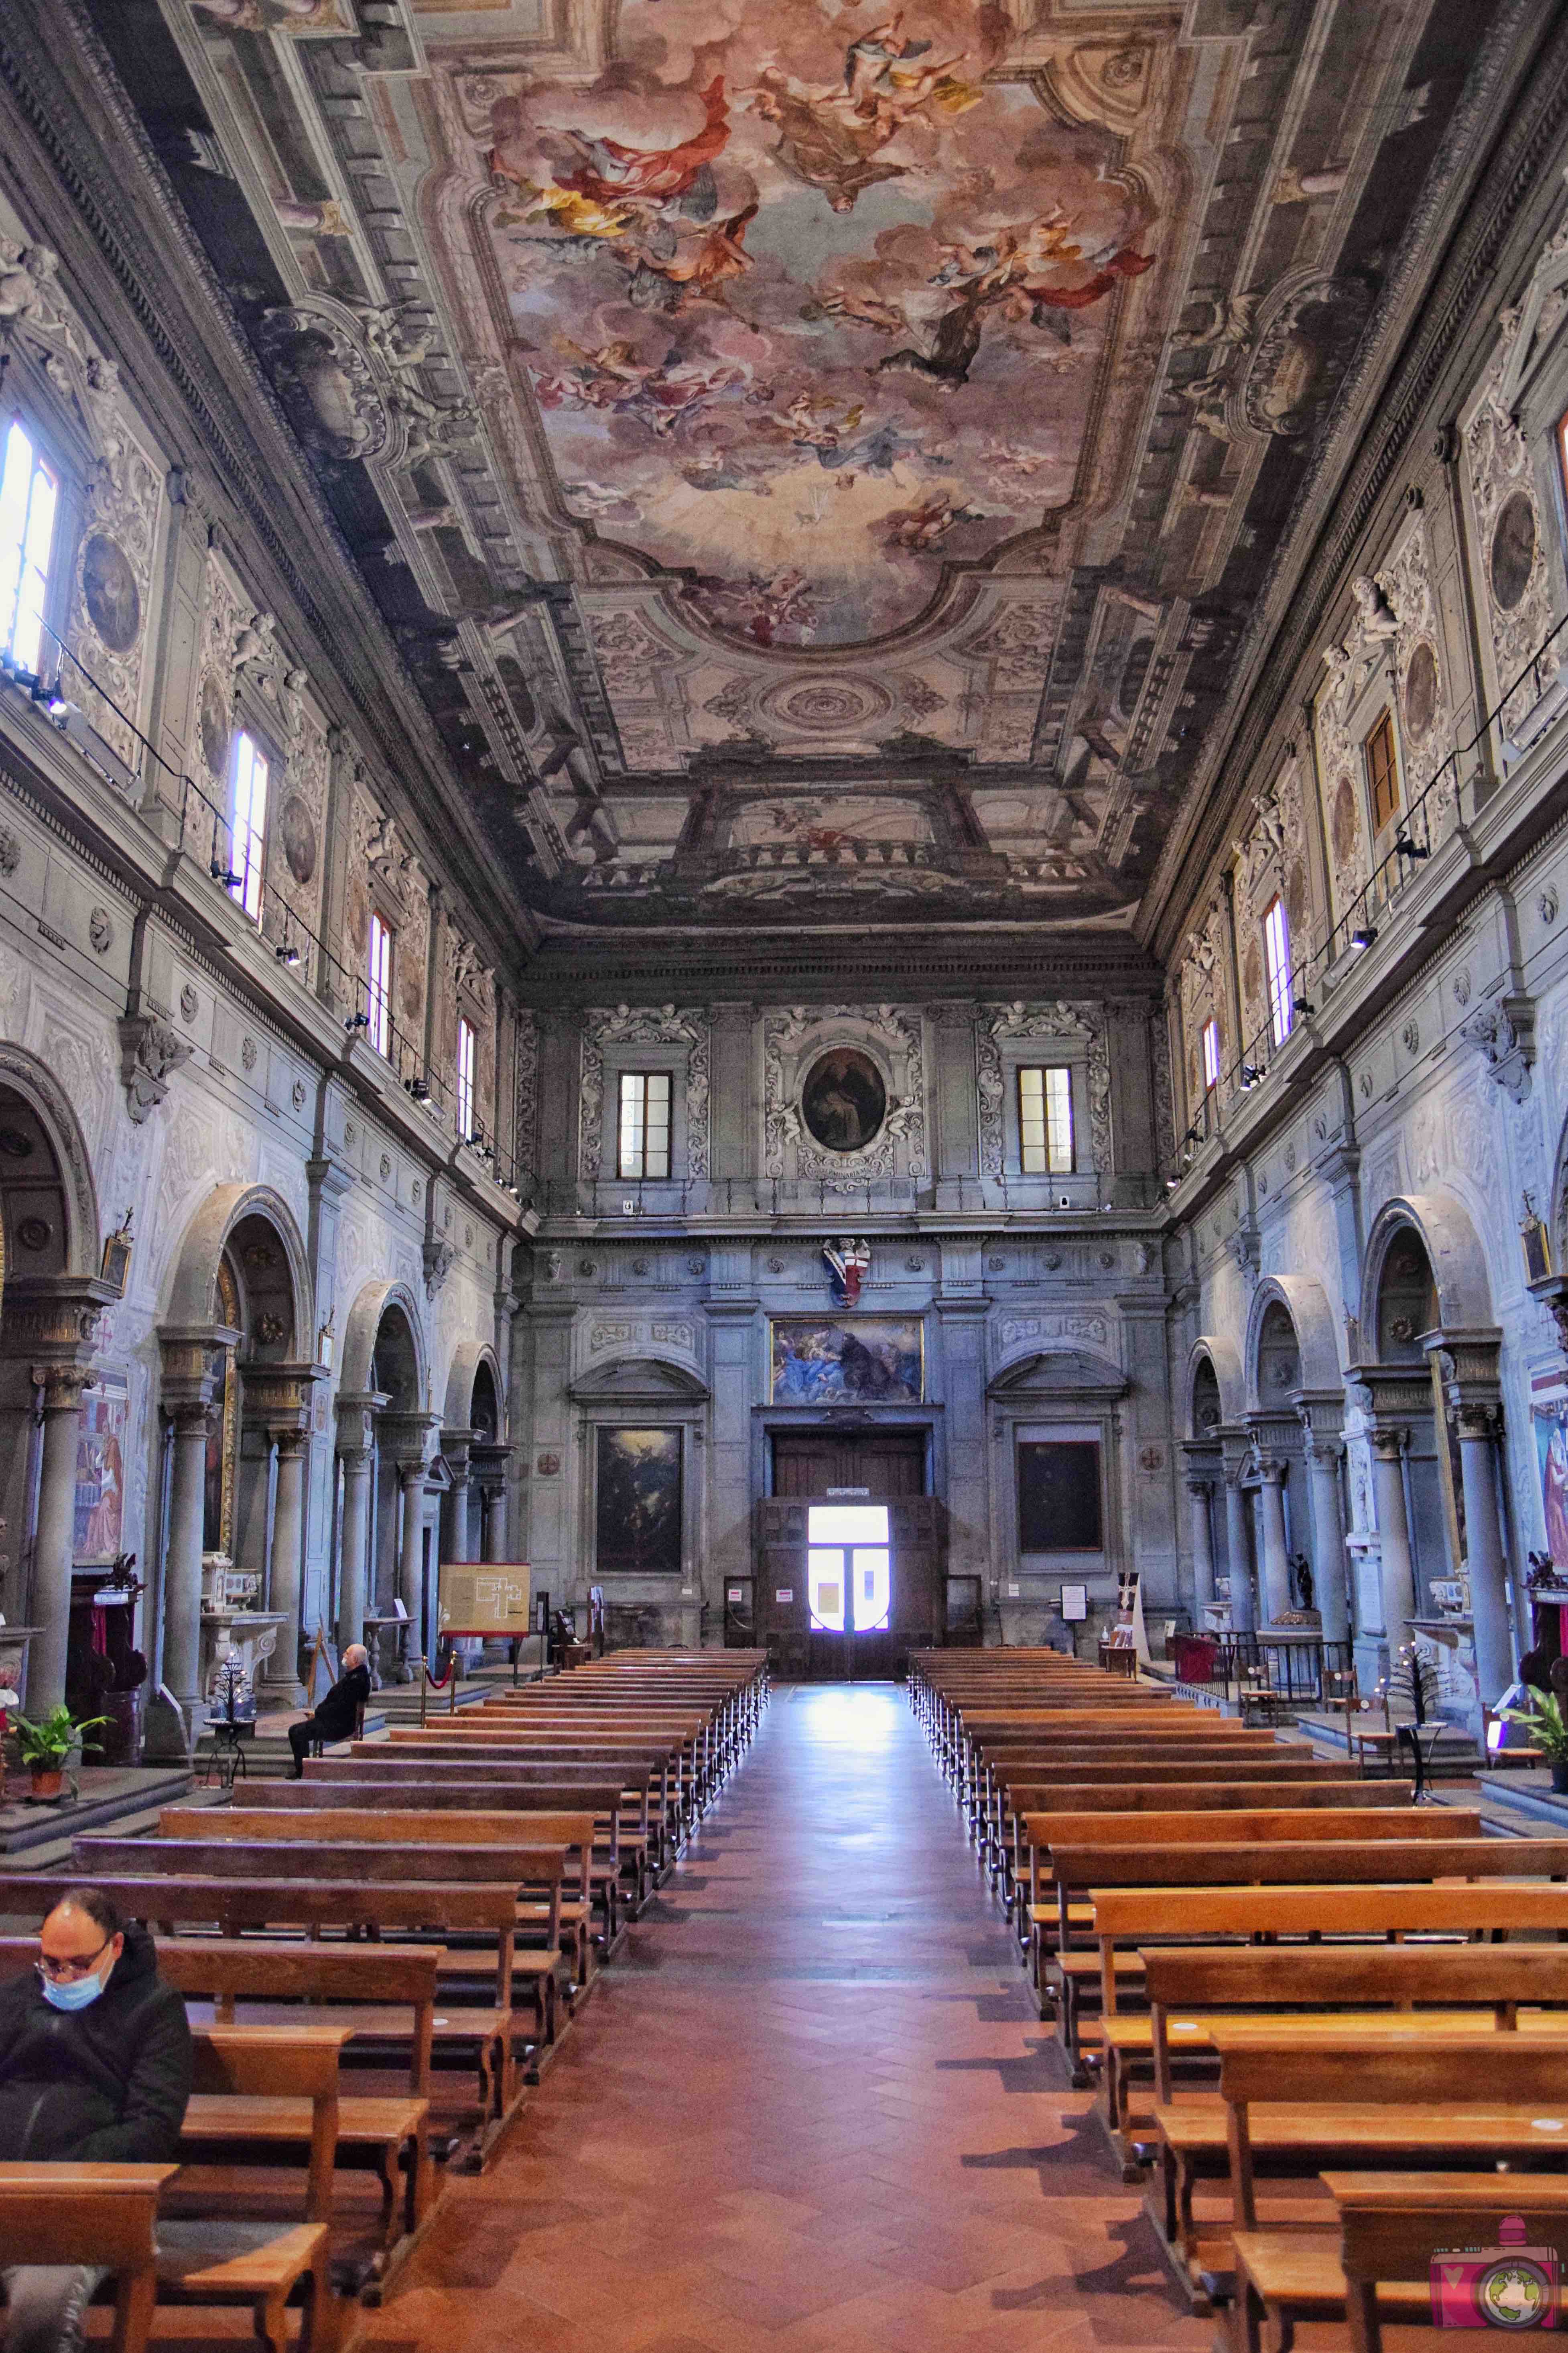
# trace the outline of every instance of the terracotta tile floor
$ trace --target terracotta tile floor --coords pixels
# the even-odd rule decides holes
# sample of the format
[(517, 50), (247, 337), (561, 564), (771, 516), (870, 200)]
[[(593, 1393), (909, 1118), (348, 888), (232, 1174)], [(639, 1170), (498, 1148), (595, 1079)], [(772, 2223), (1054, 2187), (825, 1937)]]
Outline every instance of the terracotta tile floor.
[(900, 1690), (867, 1685), (776, 1690), (752, 1751), (590, 2002), (489, 2174), (450, 2184), (441, 2222), (386, 2306), (369, 2317), (369, 2344), (401, 2353), (1017, 2353), (1167, 2347), (1210, 2353), (1215, 2324), (1190, 2319), (1172, 2291), (1136, 2194), (1121, 2187), (1084, 2095), (1071, 2093), (1037, 2021), (948, 1793)]

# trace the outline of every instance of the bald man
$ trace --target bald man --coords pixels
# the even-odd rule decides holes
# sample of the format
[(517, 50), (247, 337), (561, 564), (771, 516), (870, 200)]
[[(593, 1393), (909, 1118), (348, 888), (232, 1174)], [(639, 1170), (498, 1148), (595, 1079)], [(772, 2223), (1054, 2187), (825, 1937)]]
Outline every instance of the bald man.
[[(157, 2163), (175, 2159), (193, 2080), (192, 2043), (183, 2000), (158, 1977), (153, 1940), (140, 1924), (125, 1922), (102, 1890), (85, 1885), (68, 1891), (43, 1921), (36, 1968), (0, 1986), (0, 2161)], [(0, 2272), (5, 2300), (0, 2328), (3, 2353), (75, 2353), (82, 2340), (82, 2315), (102, 2273), (89, 2266), (17, 2265)]]
[(294, 1758), (294, 1778), (303, 1778), (304, 1755), (312, 1741), (337, 1742), (353, 1736), (371, 1692), (368, 1651), (362, 1643), (347, 1646), (342, 1658), (342, 1672), (313, 1714), (289, 1727), (288, 1736)]

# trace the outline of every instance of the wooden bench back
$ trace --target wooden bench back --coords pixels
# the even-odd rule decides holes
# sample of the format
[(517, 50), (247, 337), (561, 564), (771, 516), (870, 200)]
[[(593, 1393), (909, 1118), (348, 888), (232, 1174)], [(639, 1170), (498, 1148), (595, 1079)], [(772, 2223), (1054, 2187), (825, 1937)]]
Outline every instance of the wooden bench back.
[(240, 2095), (337, 2097), (341, 2048), (352, 2038), (353, 2027), (347, 2023), (277, 2026), (217, 2025), (192, 2030), (195, 2091)]
[(1513, 2009), (1522, 2004), (1568, 2002), (1568, 1947), (1556, 1945), (1366, 1945), (1300, 1946), (1153, 1947), (1142, 1952), (1146, 1992), (1152, 2006), (1200, 2008), (1260, 2004), (1289, 2007), (1330, 2003), (1341, 2008), (1426, 2002), (1456, 2007), (1469, 2002)]
[(1093, 1893), (1096, 1935), (1121, 1943), (1152, 1937), (1173, 1937), (1187, 1941), (1239, 1935), (1351, 1936), (1568, 1931), (1568, 1886), (1534, 1883), (1433, 1886), (1415, 1885), (1213, 1885), (1206, 1887), (1097, 1887)]
[(1244, 1812), (1285, 1805), (1291, 1810), (1364, 1811), (1414, 1805), (1413, 1783), (1346, 1779), (1277, 1783), (1272, 1780), (1091, 1783), (1073, 1779), (1063, 1782), (1007, 1782), (1006, 1794), (1010, 1809), (1029, 1816), (1082, 1813), (1152, 1814), (1227, 1811)]
[(296, 1810), (270, 1808), (166, 1808), (160, 1812), (159, 1838), (205, 1841), (214, 1838), (268, 1842), (284, 1839), (303, 1842), (355, 1845), (434, 1847), (446, 1852), (477, 1848), (593, 1847), (596, 1822), (592, 1810), (563, 1811), (522, 1810), (463, 1811), (456, 1822), (444, 1809), (413, 1809), (405, 1794), (395, 1808), (378, 1808), (342, 1801), (334, 1808), (312, 1806)]
[(1378, 1842), (1360, 1840), (1297, 1840), (1267, 1844), (1253, 1841), (1208, 1844), (1123, 1845), (1111, 1841), (1050, 1848), (1044, 1866), (1063, 1898), (1069, 1889), (1205, 1885), (1236, 1888), (1252, 1884), (1383, 1883), (1449, 1878), (1568, 1875), (1568, 1840), (1428, 1837)]
[(1499, 2243), (1499, 2226), (1507, 2217), (1520, 2218), (1528, 2245), (1552, 2247), (1568, 2267), (1568, 2179), (1533, 2173), (1355, 2174), (1330, 2170), (1321, 2177), (1337, 2204), (1342, 2234), (1341, 2263), (1347, 2284), (1352, 2339), (1359, 2353), (1377, 2353), (1382, 2342), (1374, 2292), (1377, 2282), (1427, 2282), (1435, 2258), (1454, 2250)]
[(1085, 1842), (1143, 1844), (1154, 1840), (1172, 1845), (1249, 1841), (1263, 1845), (1351, 1838), (1366, 1844), (1480, 1838), (1483, 1820), (1478, 1811), (1412, 1807), (1386, 1811), (1352, 1808), (1247, 1808), (1225, 1811), (1221, 1821), (1213, 1810), (1071, 1812), (1058, 1809), (1024, 1815), (1025, 1835), (1032, 1845), (1052, 1848)]
[(1194, 1758), (1183, 1755), (1149, 1759), (1133, 1753), (1104, 1758), (1092, 1752), (1068, 1752), (1057, 1757), (1005, 1757), (994, 1759), (994, 1778), (1010, 1790), (1017, 1785), (1042, 1785), (1054, 1781), (1089, 1787), (1125, 1785), (1155, 1788), (1185, 1782), (1214, 1788), (1253, 1781), (1298, 1788), (1321, 1785), (1408, 1788), (1412, 1784), (1349, 1782), (1343, 1762), (1299, 1760), (1288, 1751), (1245, 1756)]
[[(331, 1946), (295, 1940), (275, 1942), (205, 1936), (155, 1939), (159, 1976), (184, 1996), (230, 2002), (237, 1998), (268, 2000), (310, 1998), (384, 2003), (434, 2001), (437, 1986), (437, 1965), (446, 1948), (438, 1945), (399, 1946), (371, 1942)], [(20, 1974), (35, 1964), (40, 1947), (37, 1937), (0, 1937), (0, 1978)]]
[[(374, 1883), (363, 1881), (217, 1877), (147, 1870), (93, 1876), (126, 1916), (145, 1922), (175, 1921), (199, 1925), (230, 1923), (237, 1930), (283, 1925), (321, 1927), (426, 1928), (510, 1936), (516, 1919), (516, 1893), (509, 1882), (441, 1883), (410, 1878)], [(15, 1915), (41, 1917), (69, 1889), (81, 1883), (82, 1872), (73, 1870), (0, 1874), (0, 1911)], [(128, 1841), (144, 1851), (148, 1841)]]
[(297, 1878), (355, 1884), (376, 1881), (395, 1883), (415, 1872), (426, 1882), (496, 1882), (510, 1885), (561, 1883), (567, 1869), (564, 1845), (424, 1846), (413, 1859), (399, 1848), (366, 1841), (354, 1844), (264, 1841), (258, 1838), (226, 1838), (207, 1833), (199, 1838), (122, 1838), (86, 1835), (73, 1842), (73, 1855), (83, 1876), (146, 1874), (289, 1880)]
[[(505, 1814), (514, 1824), (520, 1817), (531, 1827), (536, 1813), (546, 1820), (580, 1810), (600, 1816), (628, 1809), (627, 1793), (619, 1777), (584, 1774), (578, 1779), (543, 1778), (524, 1787), (508, 1787), (481, 1770), (467, 1786), (438, 1783), (416, 1774), (375, 1780), (357, 1771), (328, 1780), (258, 1782), (245, 1792), (244, 1806), (247, 1814), (328, 1812), (353, 1809), (373, 1813), (416, 1808), (420, 1813)], [(466, 1819), (461, 1837), (468, 1841), (470, 1829)]]
[(117, 2274), (116, 2311), (110, 2353), (144, 2353), (156, 2300), (156, 2221), (160, 2190), (180, 2168), (173, 2164), (39, 2164), (8, 2160), (0, 2164), (0, 2247), (13, 2256), (24, 2251), (31, 2264), (101, 2266)]

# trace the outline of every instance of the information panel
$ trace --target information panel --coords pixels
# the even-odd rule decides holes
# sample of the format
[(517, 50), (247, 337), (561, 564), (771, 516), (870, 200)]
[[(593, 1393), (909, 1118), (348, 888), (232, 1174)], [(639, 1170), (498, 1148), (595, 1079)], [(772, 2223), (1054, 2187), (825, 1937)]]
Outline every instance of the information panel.
[(515, 1639), (531, 1634), (531, 1566), (526, 1563), (441, 1563), (437, 1625), (441, 1633), (483, 1634)]

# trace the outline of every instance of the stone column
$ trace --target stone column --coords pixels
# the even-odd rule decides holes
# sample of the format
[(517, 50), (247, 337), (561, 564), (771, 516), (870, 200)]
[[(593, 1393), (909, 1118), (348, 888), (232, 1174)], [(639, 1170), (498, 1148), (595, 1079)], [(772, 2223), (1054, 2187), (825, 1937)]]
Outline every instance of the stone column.
[(1506, 1590), (1506, 1568), (1498, 1506), (1495, 1460), (1499, 1419), (1495, 1409), (1484, 1403), (1461, 1403), (1458, 1409), (1467, 1551), (1478, 1683), (1482, 1704), (1494, 1707), (1513, 1680), (1514, 1665)]
[(64, 1700), (74, 1554), (75, 1506), (80, 1398), (88, 1378), (79, 1368), (43, 1365), (33, 1367), (32, 1379), (42, 1390), (43, 1440), (35, 1538), (34, 1610), (41, 1630), (30, 1643), (26, 1706), (31, 1718), (37, 1718)]
[(487, 1561), (504, 1561), (507, 1557), (507, 1496), (504, 1485), (492, 1485), (483, 1491), (483, 1532), (481, 1556)]
[(1385, 1638), (1391, 1669), (1412, 1641), (1411, 1623), (1415, 1608), (1413, 1567), (1404, 1480), (1403, 1455), (1409, 1440), (1408, 1427), (1379, 1423), (1370, 1432), (1373, 1463), (1374, 1497), (1381, 1556), (1381, 1581)]
[(201, 1608), (207, 1445), (213, 1409), (210, 1399), (198, 1397), (175, 1400), (165, 1406), (174, 1433), (170, 1511), (163, 1590), (163, 1682), (184, 1715), (193, 1748), (205, 1721), (200, 1687)]
[(1237, 1633), (1254, 1630), (1255, 1616), (1251, 1579), (1251, 1547), (1247, 1499), (1241, 1484), (1242, 1465), (1227, 1466), (1225, 1474), (1227, 1542), (1229, 1558), (1231, 1629)]
[(1187, 1483), (1191, 1504), (1194, 1599), (1194, 1630), (1202, 1630), (1202, 1611), (1215, 1599), (1215, 1567), (1211, 1511), (1214, 1482), (1207, 1479), (1190, 1479)]
[(451, 1562), (467, 1562), (474, 1558), (470, 1520), (472, 1485), (470, 1456), (467, 1443), (448, 1443), (454, 1434), (445, 1433), (442, 1451), (452, 1480), (446, 1502), (441, 1556)]
[(1325, 1641), (1344, 1642), (1350, 1638), (1347, 1596), (1347, 1567), (1338, 1478), (1339, 1444), (1334, 1440), (1309, 1431), (1303, 1446), (1310, 1490), (1315, 1598)]
[(279, 1631), (267, 1678), (268, 1697), (282, 1707), (301, 1704), (305, 1696), (299, 1677), (306, 1478), (310, 1442), (309, 1431), (295, 1426), (275, 1430), (278, 1452), (268, 1609), (285, 1619)]
[(1259, 1457), (1262, 1538), (1262, 1577), (1265, 1624), (1277, 1625), (1292, 1607), (1283, 1495), (1286, 1464), (1279, 1457)]
[(363, 1641), (369, 1528), (370, 1484), (374, 1451), (369, 1442), (340, 1446), (339, 1452), (345, 1469), (337, 1637), (340, 1657), (347, 1645)]
[(399, 1461), (398, 1472), (402, 1503), (402, 1514), (396, 1593), (407, 1610), (410, 1621), (419, 1633), (421, 1650), (426, 1647), (422, 1613), (424, 1502), (427, 1473), (424, 1459)]

